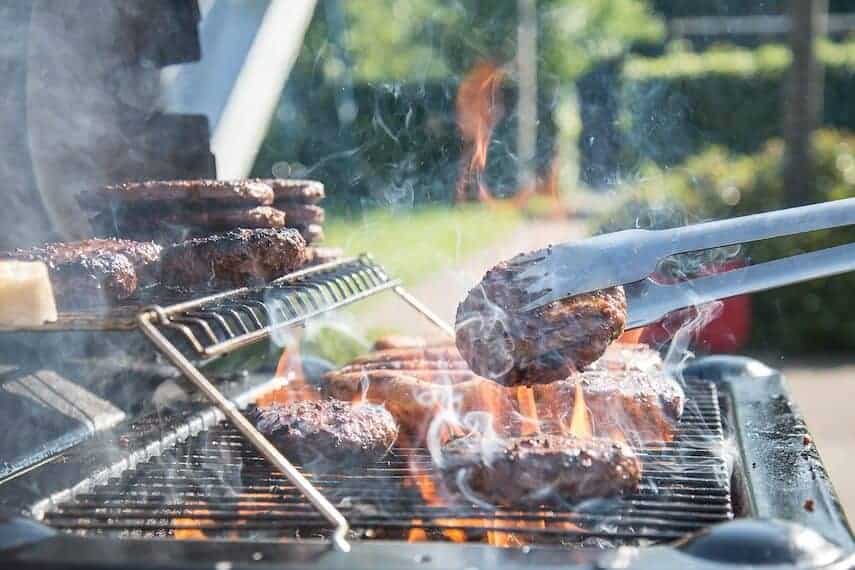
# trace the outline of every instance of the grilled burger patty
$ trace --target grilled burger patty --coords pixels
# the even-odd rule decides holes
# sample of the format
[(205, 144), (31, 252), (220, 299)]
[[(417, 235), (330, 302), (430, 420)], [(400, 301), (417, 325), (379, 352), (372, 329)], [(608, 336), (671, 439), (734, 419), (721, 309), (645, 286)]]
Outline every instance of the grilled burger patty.
[(547, 383), (562, 379), (599, 358), (610, 344), (623, 332), (627, 316), (626, 299), (622, 287), (614, 287), (553, 302), (534, 313), (526, 313), (520, 309), (531, 299), (515, 284), (514, 277), (518, 270), (503, 262), (491, 269), (458, 307), (456, 318), (456, 340), (459, 351), (476, 373), (508, 386)]
[(286, 204), (276, 206), (285, 211), (290, 225), (297, 226), (306, 226), (310, 224), (322, 224), (325, 219), (325, 212), (323, 208), (317, 205), (305, 204)]
[(286, 218), (285, 212), (269, 206), (259, 206), (251, 208), (237, 209), (224, 209), (187, 211), (169, 216), (165, 221), (173, 225), (183, 225), (196, 230), (200, 228), (207, 230), (226, 230), (236, 228), (280, 228), (285, 226)]
[(454, 406), (455, 412), (462, 416), (469, 412), (489, 410), (495, 414), (495, 423), (502, 423), (512, 416), (513, 406), (510, 391), (471, 372), (453, 346), (380, 350), (358, 358), (339, 370), (328, 373), (323, 377), (323, 390), (328, 396), (347, 401), (362, 399), (384, 405), (397, 420), (409, 445), (422, 444), (432, 421), (443, 408)]
[(255, 179), (271, 187), (274, 193), (274, 200), (277, 205), (298, 204), (315, 204), (321, 201), (325, 196), (324, 185), (320, 182), (311, 180), (289, 179)]
[(470, 436), (454, 440), (443, 447), (443, 470), (447, 485), (468, 495), (474, 494), (480, 499), (495, 505), (510, 507), (528, 507), (616, 495), (637, 490), (643, 467), (634, 453), (626, 444), (606, 439), (555, 435), (538, 435), (497, 440), (487, 445)]
[(297, 230), (306, 241), (308, 243), (314, 243), (323, 241), (325, 237), (324, 231), (322, 226), (318, 224), (310, 224), (306, 225), (298, 224), (292, 224), (288, 222), (289, 226), (290, 226)]
[(103, 239), (89, 239), (84, 241), (51, 243), (36, 247), (4, 253), (1, 257), (30, 261), (42, 261), (47, 265), (53, 290), (60, 307), (64, 309), (119, 302), (133, 295), (140, 283), (147, 284), (155, 281), (161, 248), (152, 242), (138, 242), (127, 240)]
[(672, 441), (685, 404), (685, 395), (679, 383), (665, 371), (659, 354), (645, 345), (627, 345), (617, 344), (609, 347), (604, 356), (584, 370), (554, 383), (533, 387), (543, 423), (568, 422), (575, 400), (577, 386), (581, 387), (595, 435), (607, 436), (619, 432), (633, 445), (651, 442)]
[(268, 437), (289, 459), (295, 459), (313, 469), (340, 468), (347, 465), (362, 465), (375, 462), (383, 458), (397, 439), (398, 428), (392, 415), (381, 406), (369, 405), (356, 405), (336, 400), (302, 401), (284, 405), (276, 404), (262, 408), (253, 408), (247, 415), (261, 433)]
[(196, 180), (180, 180), (129, 182), (81, 192), (76, 196), (83, 209), (101, 211), (108, 205), (120, 205), (136, 207), (154, 206), (160, 208), (166, 207), (176, 209), (191, 203), (225, 206), (246, 206), (271, 205), (274, 200), (274, 191), (269, 185), (257, 180), (238, 180), (228, 181), (204, 179)]
[(266, 282), (299, 268), (306, 262), (306, 243), (296, 230), (290, 229), (239, 229), (202, 238), (191, 239), (164, 249), (161, 262), (162, 281), (165, 285), (181, 287), (237, 287)]

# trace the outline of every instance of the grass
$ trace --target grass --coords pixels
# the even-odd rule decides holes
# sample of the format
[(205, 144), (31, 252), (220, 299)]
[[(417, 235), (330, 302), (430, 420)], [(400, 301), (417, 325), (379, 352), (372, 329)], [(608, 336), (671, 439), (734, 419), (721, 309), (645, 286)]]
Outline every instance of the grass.
[(453, 265), (473, 253), (507, 237), (522, 219), (520, 213), (509, 205), (499, 204), (492, 206), (474, 204), (422, 207), (403, 211), (371, 210), (358, 219), (330, 218), (325, 225), (326, 243), (343, 248), (347, 254), (370, 253), (394, 275), (408, 285), (415, 284), (426, 276)]

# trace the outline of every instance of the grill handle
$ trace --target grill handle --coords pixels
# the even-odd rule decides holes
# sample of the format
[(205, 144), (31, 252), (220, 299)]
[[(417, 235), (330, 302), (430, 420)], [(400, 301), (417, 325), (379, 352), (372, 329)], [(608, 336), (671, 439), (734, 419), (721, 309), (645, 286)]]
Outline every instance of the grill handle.
[(279, 451), (275, 446), (248, 421), (233, 402), (228, 399), (186, 358), (168, 341), (151, 322), (156, 319), (164, 324), (168, 324), (169, 318), (160, 307), (155, 306), (143, 311), (138, 318), (139, 325), (143, 332), (163, 353), (224, 415), (255, 447), (270, 463), (280, 470), (311, 503), (334, 527), (332, 542), (336, 549), (348, 553), (352, 548), (347, 540), (349, 524), (341, 512), (332, 505)]

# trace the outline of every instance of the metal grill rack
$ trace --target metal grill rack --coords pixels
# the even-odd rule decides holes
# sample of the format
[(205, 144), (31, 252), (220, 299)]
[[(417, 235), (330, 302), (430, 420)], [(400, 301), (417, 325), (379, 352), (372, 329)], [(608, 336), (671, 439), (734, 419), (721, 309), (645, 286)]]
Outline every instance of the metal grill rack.
[(259, 288), (242, 288), (168, 306), (151, 306), (139, 314), (138, 321), (141, 330), (168, 359), (222, 412), (237, 431), (251, 443), (260, 455), (277, 468), (335, 529), (332, 538), (333, 544), (342, 551), (350, 550), (346, 537), (349, 530), (348, 521), (336, 507), (267, 440), (199, 369), (194, 362), (217, 357), (268, 338), (275, 331), (298, 325), (313, 317), (390, 289), (444, 331), (453, 335), (452, 329), (410, 294), (378, 264), (365, 254), (355, 258), (348, 258), (294, 272)]
[[(352, 526), (348, 537), (405, 539), (413, 529), (421, 529), (428, 538), (447, 541), (451, 530), (464, 531), (468, 540), (480, 540), (488, 532), (510, 532), (538, 543), (575, 545), (587, 540), (602, 540), (612, 545), (671, 541), (707, 525), (733, 518), (729, 475), (723, 453), (723, 438), (718, 396), (715, 386), (698, 380), (687, 387), (687, 408), (673, 443), (649, 446), (639, 451), (645, 469), (640, 489), (634, 494), (598, 503), (596, 507), (572, 506), (541, 511), (486, 511), (458, 497), (440, 505), (427, 503), (412, 478), (427, 477), (438, 487), (440, 478), (434, 470), (427, 449), (396, 449), (383, 461), (366, 468), (319, 475), (307, 475), (314, 487), (333, 501)], [(234, 428), (223, 422), (103, 484), (45, 512), (45, 521), (52, 526), (82, 535), (115, 535), (131, 537), (239, 538), (268, 539), (326, 537), (330, 534), (328, 523), (313, 509), (290, 479), (271, 467)]]

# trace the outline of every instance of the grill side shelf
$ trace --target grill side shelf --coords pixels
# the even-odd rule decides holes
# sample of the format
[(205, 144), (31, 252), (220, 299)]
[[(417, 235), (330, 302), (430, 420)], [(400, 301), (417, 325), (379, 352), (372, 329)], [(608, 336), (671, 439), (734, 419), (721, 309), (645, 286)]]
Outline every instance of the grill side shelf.
[(689, 364), (684, 371), (686, 377), (712, 382), (732, 399), (732, 431), (740, 450), (744, 483), (750, 504), (749, 516), (772, 519), (777, 518), (799, 523), (818, 532), (849, 552), (855, 549), (855, 541), (843, 510), (802, 415), (791, 400), (783, 378), (780, 373), (753, 359), (734, 356), (714, 356), (700, 359)]

